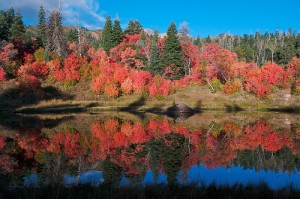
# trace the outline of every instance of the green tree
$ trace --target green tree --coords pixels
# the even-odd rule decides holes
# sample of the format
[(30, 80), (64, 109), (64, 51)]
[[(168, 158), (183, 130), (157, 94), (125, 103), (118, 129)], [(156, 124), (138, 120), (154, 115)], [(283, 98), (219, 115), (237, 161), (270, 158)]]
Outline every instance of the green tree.
[(128, 26), (128, 28), (123, 32), (126, 34), (132, 35), (139, 34), (143, 29), (140, 23), (137, 21), (130, 20)]
[(6, 12), (2, 11), (0, 11), (0, 41), (4, 40), (8, 40), (9, 28), (9, 26), (7, 20), (7, 16)]
[(114, 22), (114, 25), (112, 30), (113, 38), (113, 46), (116, 46), (121, 43), (124, 35), (122, 30), (121, 28), (120, 21), (116, 19)]
[(102, 170), (104, 181), (105, 179), (104, 183), (112, 185), (117, 184), (119, 183), (122, 177), (122, 171), (120, 167), (114, 163), (111, 162), (109, 158), (107, 158), (102, 164)]
[(26, 32), (25, 27), (22, 20), (22, 17), (19, 11), (17, 11), (16, 16), (15, 16), (12, 24), (9, 30), (9, 38), (11, 41), (15, 39), (24, 39), (25, 33)]
[(44, 6), (40, 6), (40, 8), (38, 16), (37, 34), (37, 43), (38, 47), (42, 47), (45, 48), (46, 42), (46, 16), (45, 11), (43, 7)]
[(158, 41), (159, 37), (158, 32), (156, 29), (155, 31), (151, 41), (150, 61), (149, 68), (149, 73), (150, 71), (152, 75), (158, 74), (162, 74), (163, 71), (161, 70), (160, 61), (159, 49), (158, 45)]
[(211, 43), (212, 41), (209, 35), (208, 36), (205, 40), (205, 43)]
[(171, 69), (170, 74), (167, 74), (168, 77), (172, 79), (178, 79), (184, 75), (184, 71), (183, 62), (182, 58), (183, 56), (182, 50), (179, 38), (178, 38), (176, 26), (174, 23), (171, 23), (168, 29), (167, 34), (167, 35), (163, 49), (163, 53), (161, 63), (163, 69), (168, 68), (166, 67), (172, 66)]
[(146, 35), (144, 31), (143, 30), (140, 36), (140, 39), (139, 39), (136, 51), (137, 51), (135, 58), (136, 56), (136, 58), (141, 60), (146, 69), (147, 69), (148, 64), (149, 64), (148, 62), (150, 58), (150, 54), (147, 41), (146, 40)]
[(110, 16), (108, 16), (107, 15), (106, 20), (102, 34), (102, 37), (101, 44), (103, 48), (107, 53), (108, 55), (110, 50), (113, 46), (113, 37), (112, 22)]
[(196, 36), (198, 37), (194, 40), (193, 44), (194, 42), (194, 45), (197, 45), (200, 49), (202, 46), (202, 41), (200, 37), (201, 36)]
[(67, 36), (66, 34), (67, 38), (67, 41), (72, 42), (77, 42), (78, 40), (78, 31), (75, 29), (69, 29), (71, 30), (67, 31)]

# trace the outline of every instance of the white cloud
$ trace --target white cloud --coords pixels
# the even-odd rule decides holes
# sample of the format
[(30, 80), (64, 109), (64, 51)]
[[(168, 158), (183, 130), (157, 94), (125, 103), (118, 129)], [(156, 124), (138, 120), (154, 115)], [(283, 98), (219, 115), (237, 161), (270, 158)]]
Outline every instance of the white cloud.
[[(65, 25), (77, 25), (77, 20), (79, 16), (82, 22), (82, 25), (89, 27), (96, 27), (103, 26), (104, 22), (105, 22), (104, 11), (100, 10), (100, 3), (96, 0), (61, 0), (61, 9)], [(54, 10), (58, 9), (58, 0), (0, 0), (0, 8), (5, 10), (11, 7), (16, 8), (14, 9), (19, 9), (27, 22), (32, 24), (36, 24), (37, 20), (37, 14), (40, 7), (42, 4), (46, 11), (50, 12)]]

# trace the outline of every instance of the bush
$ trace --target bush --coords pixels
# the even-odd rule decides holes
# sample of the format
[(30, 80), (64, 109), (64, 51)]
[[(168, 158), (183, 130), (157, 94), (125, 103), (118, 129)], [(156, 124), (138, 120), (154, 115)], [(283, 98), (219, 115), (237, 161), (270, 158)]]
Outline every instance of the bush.
[(210, 81), (210, 82), (213, 88), (209, 87), (212, 93), (216, 93), (217, 91), (221, 90), (223, 86), (219, 79), (215, 77)]
[(240, 81), (236, 80), (232, 81), (234, 82), (230, 81), (226, 82), (223, 88), (225, 94), (231, 94), (237, 92), (241, 89), (242, 85)]

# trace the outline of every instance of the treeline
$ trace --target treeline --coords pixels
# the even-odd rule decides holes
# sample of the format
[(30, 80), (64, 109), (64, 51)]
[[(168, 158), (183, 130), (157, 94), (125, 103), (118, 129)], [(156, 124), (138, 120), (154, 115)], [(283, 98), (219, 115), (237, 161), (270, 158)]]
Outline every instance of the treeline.
[[(112, 21), (108, 15), (99, 40), (82, 27), (72, 28), (62, 27), (62, 17), (60, 11), (54, 11), (47, 17), (44, 10), (41, 6), (38, 17), (38, 23), (36, 28), (25, 28), (20, 13), (11, 9), (1, 12), (0, 25), (6, 33), (1, 35), (0, 68), (0, 81), (13, 78), (17, 78), (17, 85), (21, 92), (34, 92), (38, 89), (42, 89), (41, 82), (50, 80), (73, 86), (79, 82), (88, 83), (95, 94), (103, 94), (114, 98), (122, 95), (139, 94), (143, 93), (151, 96), (168, 95), (184, 88), (192, 82), (198, 85), (207, 85), (212, 92), (223, 91), (226, 95), (244, 90), (254, 94), (259, 97), (265, 97), (277, 89), (292, 87), (292, 93), (300, 94), (300, 60), (297, 56), (297, 37), (293, 34), (269, 34), (252, 36), (236, 37), (225, 35), (204, 40), (199, 38), (195, 40), (189, 36), (187, 26), (181, 26), (178, 31), (175, 24), (171, 22), (165, 37), (161, 37), (157, 31), (151, 32), (145, 32), (138, 21), (129, 21), (128, 28), (123, 31), (118, 20)], [(275, 61), (283, 64), (278, 65)]]
[(256, 32), (255, 35), (251, 34), (244, 34), (243, 36), (239, 36), (227, 34), (221, 34), (218, 36), (213, 38), (209, 37), (205, 38), (196, 37), (198, 38), (193, 42), (200, 47), (210, 42), (217, 43), (223, 48), (225, 48), (233, 52), (237, 53), (240, 60), (244, 60), (248, 62), (254, 62), (261, 66), (262, 65), (269, 61), (282, 65), (288, 64), (291, 59), (295, 56), (299, 57), (300, 53), (300, 33), (297, 33), (295, 29), (294, 31), (290, 28), (285, 32), (278, 30), (274, 33), (265, 32), (265, 33)]

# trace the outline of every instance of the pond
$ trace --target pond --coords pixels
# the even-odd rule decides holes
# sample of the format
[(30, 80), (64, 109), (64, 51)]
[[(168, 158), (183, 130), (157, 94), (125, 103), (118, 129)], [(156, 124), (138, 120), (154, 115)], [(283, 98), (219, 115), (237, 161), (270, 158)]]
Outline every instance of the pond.
[(25, 187), (55, 184), (70, 186), (81, 184), (90, 184), (94, 186), (105, 183), (109, 183), (121, 186), (125, 185), (142, 186), (151, 184), (206, 185), (214, 184), (218, 186), (240, 184), (258, 184), (264, 182), (274, 191), (290, 185), (300, 190), (300, 115), (294, 115), (278, 113), (246, 112), (228, 113), (220, 112), (206, 112), (188, 117), (172, 118), (160, 115), (148, 114), (134, 114), (118, 112), (95, 114), (40, 115), (13, 115), (0, 117), (0, 171), (2, 188)]

